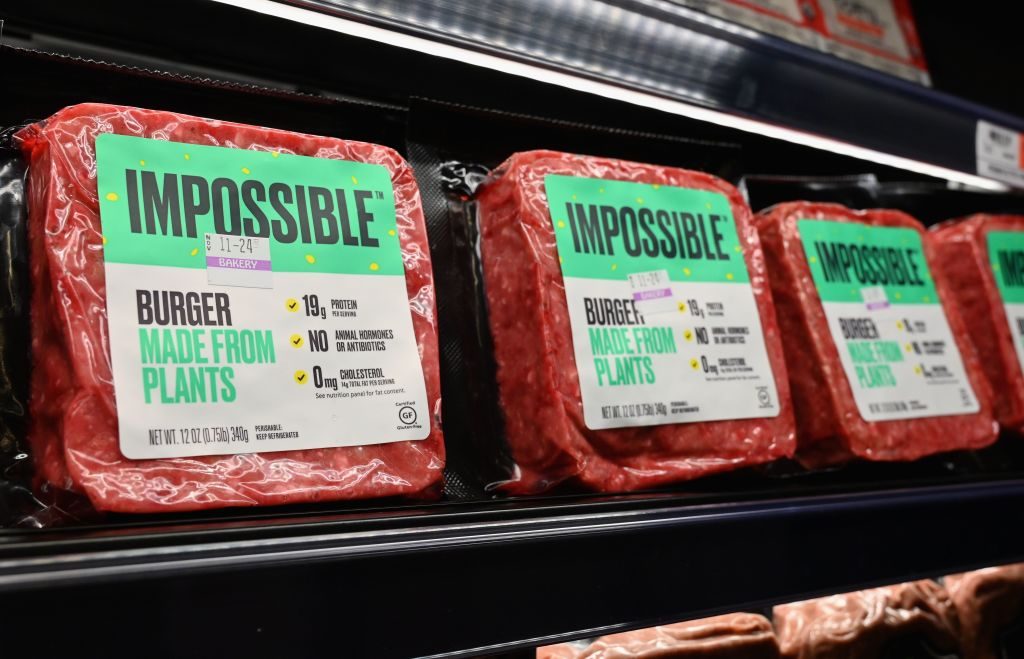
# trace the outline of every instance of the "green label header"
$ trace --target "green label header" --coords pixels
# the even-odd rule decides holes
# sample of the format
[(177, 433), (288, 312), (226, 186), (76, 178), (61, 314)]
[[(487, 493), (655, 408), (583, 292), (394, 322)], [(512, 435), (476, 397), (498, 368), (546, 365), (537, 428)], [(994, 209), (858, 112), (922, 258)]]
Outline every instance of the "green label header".
[(1024, 303), (1024, 232), (1008, 231), (992, 231), (987, 233), (987, 244), (990, 264), (999, 290), (1004, 303)]
[(665, 269), (672, 281), (747, 283), (749, 278), (728, 198), (720, 193), (663, 185), (547, 174), (545, 184), (563, 275), (567, 277), (624, 280), (629, 274)]
[(807, 260), (821, 300), (825, 302), (864, 302), (863, 288), (883, 288), (889, 304), (939, 304), (939, 300), (923, 250), (921, 235), (914, 229), (902, 227), (879, 227), (856, 223), (801, 219), (797, 224)]
[(270, 239), (272, 270), (280, 272), (405, 275), (397, 233), (393, 188), (388, 170), (379, 165), (252, 150), (190, 144), (104, 133), (96, 138), (98, 189), (105, 258), (108, 262), (205, 269), (205, 233)]

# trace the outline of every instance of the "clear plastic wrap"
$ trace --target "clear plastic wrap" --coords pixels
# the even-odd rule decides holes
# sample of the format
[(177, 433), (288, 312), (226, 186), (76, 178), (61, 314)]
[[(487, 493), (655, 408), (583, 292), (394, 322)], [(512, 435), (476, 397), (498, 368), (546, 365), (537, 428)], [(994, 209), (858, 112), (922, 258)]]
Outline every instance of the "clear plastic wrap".
[[(411, 168), (394, 150), (382, 146), (204, 119), (174, 113), (108, 105), (88, 104), (69, 107), (18, 134), (29, 163), (31, 276), (34, 287), (32, 302), (32, 372), (30, 441), (40, 475), (53, 485), (86, 493), (97, 509), (124, 512), (153, 512), (393, 496), (429, 496), (437, 493), (445, 458), (440, 422), (440, 390), (433, 280), (419, 193)], [(350, 447), (144, 460), (126, 459), (119, 448), (111, 359), (107, 327), (104, 262), (96, 174), (96, 137), (104, 132), (171, 141), (378, 164), (390, 171), (408, 300), (430, 408), (429, 435), (423, 440)]]
[(918, 581), (776, 606), (773, 611), (775, 629), (782, 655), (787, 659), (877, 659), (883, 657), (955, 655), (959, 648), (959, 625), (956, 608), (945, 589), (934, 581)]
[[(497, 169), (478, 194), (481, 257), (490, 331), (493, 341), (506, 437), (514, 463), (513, 474), (502, 486), (513, 493), (538, 492), (570, 479), (598, 491), (626, 491), (672, 483), (768, 462), (794, 452), (794, 427), (782, 347), (758, 239), (748, 208), (734, 187), (713, 176), (679, 169), (547, 151), (516, 153)], [(781, 410), (777, 416), (591, 430), (585, 424), (566, 295), (545, 188), (545, 176), (553, 174), (660, 185), (716, 192), (727, 199), (735, 224), (751, 285)]]
[(31, 499), (26, 484), (28, 480), (27, 457), (23, 444), (27, 407), (28, 357), (23, 347), (27, 344), (28, 280), (26, 238), (25, 234), (27, 211), (25, 195), (25, 168), (21, 155), (10, 142), (11, 131), (0, 131), (0, 523), (18, 514), (21, 504)]
[(779, 655), (779, 648), (770, 622), (764, 616), (748, 613), (736, 613), (599, 637), (589, 644), (563, 644), (539, 647), (536, 654), (537, 659), (651, 659), (673, 657), (719, 659), (776, 659)]
[(1024, 431), (1024, 376), (1016, 346), (1020, 341), (1012, 330), (992, 265), (996, 260), (989, 252), (988, 236), (990, 232), (1024, 232), (1024, 216), (1008, 215), (973, 215), (966, 218), (946, 222), (931, 228), (931, 232), (941, 266), (966, 324), (993, 393), (993, 407), (996, 418), (1003, 427), (1018, 432)]
[(999, 429), (992, 416), (989, 391), (976, 354), (966, 337), (966, 329), (949, 286), (938, 267), (938, 257), (929, 241), (923, 240), (923, 251), (970, 385), (978, 401), (978, 412), (881, 421), (866, 421), (858, 408), (809, 265), (797, 224), (805, 219), (886, 227), (907, 227), (925, 236), (923, 226), (907, 214), (890, 210), (853, 211), (837, 204), (796, 202), (775, 205), (756, 216), (772, 291), (776, 303), (791, 383), (799, 437), (798, 457), (806, 466), (817, 467), (841, 463), (853, 457), (884, 461), (909, 461), (931, 454), (960, 449), (978, 449), (994, 442)]
[(1021, 644), (1024, 639), (1024, 563), (990, 568), (944, 577), (944, 584), (956, 608), (961, 626), (962, 659), (998, 659), (1020, 656)]

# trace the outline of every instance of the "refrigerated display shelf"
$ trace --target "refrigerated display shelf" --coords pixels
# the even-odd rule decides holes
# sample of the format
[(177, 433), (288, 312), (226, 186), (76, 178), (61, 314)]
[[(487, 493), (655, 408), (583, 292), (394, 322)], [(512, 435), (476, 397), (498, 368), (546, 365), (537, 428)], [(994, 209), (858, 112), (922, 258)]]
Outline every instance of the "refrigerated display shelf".
[[(343, 647), (354, 656), (466, 655), (517, 648), (733, 610), (754, 609), (772, 603), (1024, 559), (1024, 479), (1004, 480), (800, 496), (752, 493), (747, 501), (683, 494), (456, 503), (345, 513), (276, 511), (173, 522), (123, 521), (74, 530), (8, 532), (0, 537), (0, 578), (5, 626), (35, 640), (46, 656), (72, 649), (87, 635), (102, 645), (106, 656), (137, 656), (138, 649), (159, 638), (160, 656), (189, 656), (189, 649), (202, 648), (204, 657), (227, 651), (234, 656), (323, 656), (316, 648)], [(106, 644), (94, 631), (116, 628), (116, 643)], [(40, 612), (61, 610), (60, 620)]]
[[(0, 532), (0, 621), (40, 657), (82, 652), (86, 638), (103, 656), (322, 656), (330, 647), (347, 656), (458, 656), (510, 650), (822, 594), (1024, 559), (1024, 456), (1012, 448), (997, 469), (976, 468), (974, 456), (940, 457), (921, 465), (863, 468), (817, 475), (788, 473), (713, 479), (664, 492), (596, 498), (577, 495), (417, 504), (377, 503), (93, 520), (54, 529), (7, 529)], [(144, 22), (127, 1), (72, 4), (39, 0), (4, 8), (4, 43), (312, 94), (297, 95), (223, 86), (4, 49), (0, 61), (20, 67), (6, 81), (32, 93), (3, 109), (8, 122), (44, 115), (84, 97), (157, 106), (169, 101), (186, 111), (327, 134), (351, 134), (401, 147), (408, 110), (424, 97), (446, 101), (432, 111), (450, 118), (438, 131), (466, 142), (487, 131), (507, 150), (522, 148), (543, 128), (545, 139), (630, 141), (622, 126), (715, 143), (678, 142), (689, 157), (705, 156), (728, 174), (878, 174), (883, 178), (933, 176), (983, 184), (974, 174), (974, 130), (979, 118), (1022, 130), (1022, 120), (660, 2), (552, 3), (540, 18), (540, 3), (524, 3), (513, 19), (464, 13), (461, 33), (440, 18), (379, 15), (399, 3), (314, 2), (154, 3), (162, 20)], [(587, 46), (575, 59), (515, 35), (538, 24)], [(607, 125), (610, 130), (570, 133), (584, 124), (529, 122), (515, 111)], [(466, 103), (509, 111), (500, 124), (493, 115), (458, 114)], [(620, 12), (614, 22), (608, 14), (580, 15), (590, 3)], [(474, 3), (450, 2), (437, 7), (480, 12)], [(50, 75), (51, 89), (32, 84)]]
[(466, 0), (382, 2), (352, 0), (186, 0), (172, 6), (157, 4), (160, 21), (141, 20), (130, 0), (114, 0), (96, 5), (67, 4), (54, 0), (39, 0), (5, 8), (7, 42), (73, 52), (108, 53), (161, 69), (230, 72), (240, 79), (329, 94), (374, 93), (402, 102), (412, 96), (443, 97), (484, 104), (515, 104), (524, 98), (516, 78), (646, 107), (703, 121), (711, 134), (722, 127), (789, 141), (927, 175), (990, 188), (1003, 186), (977, 175), (976, 140), (979, 120), (1024, 133), (1024, 119), (696, 12), (667, 0), (558, 0), (507, 0), (497, 12), (491, 5)]

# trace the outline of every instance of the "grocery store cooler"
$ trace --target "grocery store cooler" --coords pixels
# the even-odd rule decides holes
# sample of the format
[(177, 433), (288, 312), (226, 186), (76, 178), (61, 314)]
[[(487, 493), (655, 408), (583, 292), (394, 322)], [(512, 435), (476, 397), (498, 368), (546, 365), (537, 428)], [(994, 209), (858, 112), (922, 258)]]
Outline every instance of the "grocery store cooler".
[[(445, 502), (373, 502), (99, 519), (64, 510), (71, 522), (51, 528), (0, 528), (0, 587), (5, 635), (30, 640), (41, 656), (59, 656), (109, 633), (106, 656), (321, 656), (328, 650), (348, 656), (463, 656), (528, 650), (534, 646), (736, 610), (755, 610), (784, 601), (1024, 560), (1024, 450), (1008, 437), (984, 452), (933, 457), (911, 465), (860, 465), (808, 475), (788, 465), (723, 476), (645, 494), (493, 497), (469, 477), (474, 461), (452, 454)], [(678, 164), (710, 170), (735, 181), (745, 172), (787, 178), (811, 175), (845, 181), (867, 174), (882, 182), (908, 181), (950, 194), (983, 195), (987, 209), (1024, 210), (1014, 173), (979, 169), (979, 123), (1024, 132), (1024, 119), (765, 35), (663, 0), (509, 2), (497, 13), (478, 3), (229, 0), (152, 3), (159, 20), (143, 20), (136, 2), (92, 4), (39, 0), (4, 8), (0, 55), (10, 99), (0, 102), (0, 126), (35, 119), (80, 100), (118, 102), (387, 144), (416, 159), (415, 148), (466, 152), (490, 166), (510, 151), (544, 146), (655, 161), (672, 151)], [(446, 381), (443, 396), (453, 436), (470, 432), (464, 420), (471, 383)]]

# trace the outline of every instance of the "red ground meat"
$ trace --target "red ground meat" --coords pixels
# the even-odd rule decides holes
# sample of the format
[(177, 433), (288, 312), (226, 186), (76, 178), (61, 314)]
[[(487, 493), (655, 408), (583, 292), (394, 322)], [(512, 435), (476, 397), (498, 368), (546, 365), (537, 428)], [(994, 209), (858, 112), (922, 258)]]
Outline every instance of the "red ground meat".
[(876, 659), (895, 639), (917, 636), (925, 640), (931, 649), (940, 653), (955, 652), (959, 649), (959, 623), (954, 605), (943, 587), (932, 581), (919, 581), (810, 600), (775, 607), (773, 611), (775, 629), (782, 656), (788, 659)]
[[(546, 151), (518, 153), (505, 162), (479, 196), (483, 271), (505, 423), (505, 436), (518, 469), (504, 487), (513, 492), (537, 492), (570, 478), (598, 491), (625, 491), (680, 481), (766, 462), (793, 454), (794, 427), (780, 339), (760, 247), (749, 209), (735, 188), (711, 175), (672, 168)], [(729, 199), (748, 269), (781, 406), (778, 417), (597, 430), (590, 430), (584, 425), (581, 394), (572, 341), (567, 301), (544, 184), (548, 173), (659, 184), (714, 191)]]
[(601, 637), (588, 646), (581, 648), (576, 644), (562, 644), (537, 648), (537, 659), (658, 659), (670, 657), (720, 659), (778, 659), (779, 648), (770, 622), (760, 614), (736, 613), (638, 630)]
[(942, 224), (934, 228), (931, 233), (942, 268), (966, 323), (992, 391), (995, 416), (1002, 426), (1024, 432), (1024, 380), (1003, 304), (989, 261), (987, 235), (989, 231), (1024, 231), (1024, 217), (976, 215), (962, 220)]
[(1008, 627), (1013, 627), (1024, 613), (1024, 563), (990, 568), (945, 577), (944, 584), (956, 607), (961, 626), (962, 659), (1000, 659), (1007, 656), (998, 647), (1000, 634)]
[(882, 461), (912, 460), (937, 452), (984, 447), (995, 440), (998, 428), (992, 417), (990, 395), (975, 351), (966, 338), (968, 332), (957, 309), (952, 291), (938, 267), (937, 254), (928, 239), (923, 242), (926, 258), (973, 391), (980, 404), (979, 413), (876, 422), (865, 421), (857, 407), (808, 264), (797, 226), (798, 219), (809, 219), (862, 223), (877, 226), (912, 228), (926, 237), (920, 223), (904, 213), (890, 210), (854, 211), (835, 204), (795, 202), (778, 205), (760, 213), (756, 220), (764, 251), (790, 376), (798, 430), (798, 459), (812, 467), (841, 463), (853, 457)]
[[(40, 474), (52, 484), (83, 490), (98, 509), (125, 512), (151, 512), (432, 493), (441, 479), (445, 456), (440, 426), (440, 388), (432, 273), (418, 189), (410, 167), (394, 150), (377, 145), (285, 132), (165, 112), (86, 103), (64, 109), (46, 121), (23, 130), (19, 137), (30, 163), (30, 235), (33, 283), (32, 334), (33, 369), (30, 407), (33, 419), (29, 438)], [(187, 143), (279, 152), (379, 164), (391, 171), (409, 301), (432, 414), (430, 435), (424, 440), (364, 446), (267, 453), (131, 461), (120, 454), (107, 327), (105, 280), (95, 166), (95, 137), (101, 133), (115, 133)]]

